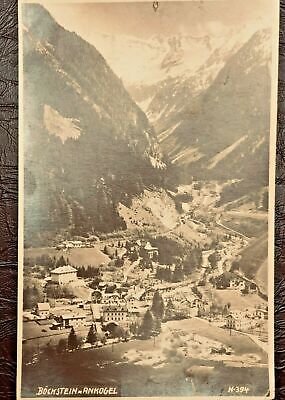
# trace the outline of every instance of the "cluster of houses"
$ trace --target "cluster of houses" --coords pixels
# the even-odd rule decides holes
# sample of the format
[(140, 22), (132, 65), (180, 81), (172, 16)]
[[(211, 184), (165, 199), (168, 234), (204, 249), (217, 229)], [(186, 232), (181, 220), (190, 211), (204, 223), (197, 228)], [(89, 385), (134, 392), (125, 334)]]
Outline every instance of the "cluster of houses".
[(68, 310), (62, 310), (61, 312), (57, 312), (57, 310), (50, 307), (50, 305), (47, 301), (43, 303), (38, 303), (35, 310), (36, 314), (40, 320), (51, 320), (52, 328), (56, 329), (73, 327), (77, 327), (83, 325), (86, 321), (86, 317), (87, 317), (86, 313), (82, 312), (83, 311), (76, 312)]
[(57, 245), (56, 249), (58, 250), (62, 250), (74, 248), (78, 248), (85, 247), (86, 245), (86, 243), (85, 243), (80, 240), (76, 241), (75, 240), (71, 240), (69, 241), (67, 240)]
[[(55, 308), (51, 308), (49, 303), (38, 303), (36, 310), (37, 319), (52, 319), (55, 321), (52, 326), (53, 329), (57, 329), (66, 328), (72, 326), (78, 326), (86, 324), (88, 318), (88, 314), (91, 314), (92, 320), (107, 324), (111, 322), (125, 327), (134, 322), (140, 323), (145, 313), (151, 306), (155, 292), (158, 291), (163, 299), (165, 306), (170, 299), (177, 314), (183, 314), (185, 318), (190, 317), (197, 316), (200, 310), (205, 311), (209, 305), (192, 292), (190, 288), (182, 284), (184, 282), (173, 283), (171, 282), (159, 283), (153, 286), (145, 287), (139, 284), (126, 288), (117, 284), (117, 288), (110, 293), (107, 291), (108, 285), (102, 281), (98, 288), (94, 290), (90, 301), (83, 302), (81, 299), (74, 299), (70, 300), (70, 305), (66, 307), (60, 312), (56, 312)], [(62, 286), (77, 279), (77, 272), (75, 268), (67, 265), (51, 271), (51, 280)]]
[[(65, 309), (60, 313), (55, 313), (54, 307), (51, 310), (49, 303), (39, 303), (36, 310), (37, 318), (44, 319), (52, 318), (54, 322), (51, 328), (56, 329), (66, 328), (72, 326), (78, 326), (86, 324), (88, 318), (88, 314), (91, 315), (93, 321), (97, 321), (106, 324), (113, 322), (124, 327), (133, 322), (140, 323), (145, 313), (151, 306), (155, 292), (158, 291), (163, 299), (165, 306), (170, 300), (174, 308), (174, 314), (182, 316), (185, 318), (208, 314), (210, 312), (211, 304), (204, 300), (182, 282), (161, 282), (153, 284), (143, 282), (129, 286), (124, 285), (124, 282), (114, 284), (115, 289), (110, 292), (108, 290), (109, 285), (105, 282), (98, 282), (98, 288), (94, 290), (89, 302), (84, 302), (79, 298), (76, 307), (70, 305), (70, 309)], [(62, 286), (77, 280), (77, 270), (69, 265), (58, 267), (51, 271), (50, 281)], [(150, 242), (140, 240), (131, 245), (130, 251), (144, 251), (150, 259), (158, 255), (158, 249), (150, 244)], [(243, 280), (234, 276), (226, 282), (226, 286), (231, 288), (242, 287)], [(71, 300), (74, 306), (76, 299)]]
[[(35, 310), (37, 320), (52, 320), (52, 329), (60, 329), (72, 326), (80, 326), (86, 324), (88, 318), (88, 314), (92, 314), (92, 320), (104, 323), (114, 322), (120, 325), (125, 325), (143, 316), (151, 302), (153, 297), (153, 291), (147, 291), (141, 288), (131, 290), (122, 287), (118, 284), (116, 293), (108, 293), (106, 290), (109, 285), (104, 282), (99, 282), (98, 289), (94, 291), (90, 302), (83, 302), (80, 298), (77, 306), (74, 307), (75, 299), (68, 301), (69, 307), (60, 311), (55, 309), (59, 307), (50, 307), (49, 302), (38, 303)], [(65, 265), (55, 268), (50, 272), (50, 276), (46, 278), (46, 283), (49, 282), (63, 286), (68, 284), (77, 280), (77, 269), (69, 265)], [(131, 251), (135, 249), (139, 252), (143, 250), (147, 256), (151, 259), (158, 255), (158, 248), (152, 246), (149, 241), (139, 240), (130, 245)], [(79, 240), (65, 241), (58, 245), (58, 248), (62, 249), (86, 247), (87, 241)]]
[(151, 244), (150, 242), (144, 239), (138, 239), (138, 240), (130, 244), (129, 249), (128, 249), (130, 253), (135, 252), (136, 252), (141, 255), (145, 255), (148, 256), (149, 259), (152, 260), (157, 257), (158, 257), (159, 253), (159, 249)]
[(268, 319), (268, 309), (261, 307), (251, 311), (241, 312), (232, 312), (226, 316), (226, 322), (225, 326), (227, 329), (231, 329), (245, 332), (258, 327)]
[(80, 240), (65, 240), (60, 243), (56, 246), (57, 250), (66, 250), (74, 248), (79, 248), (88, 247), (86, 248), (94, 247), (94, 243), (99, 241), (99, 239), (97, 236), (93, 235), (88, 238), (83, 238)]
[[(116, 324), (125, 328), (130, 326), (131, 323), (140, 323), (144, 314), (149, 307), (154, 294), (153, 290), (146, 293), (151, 293), (151, 296), (145, 297), (146, 292), (141, 293), (139, 290), (123, 298), (116, 293), (108, 294), (103, 294), (101, 301), (99, 303), (87, 302), (86, 307), (79, 308), (81, 304), (80, 302), (78, 309), (57, 311), (51, 307), (48, 302), (37, 304), (36, 311), (38, 318), (44, 320), (53, 318), (52, 329), (59, 329), (84, 326), (88, 320), (88, 316), (92, 316), (92, 320), (100, 323), (105, 326), (111, 323)], [(264, 307), (260, 307), (250, 311), (231, 312), (224, 317), (224, 328), (246, 332), (259, 326), (265, 322), (268, 318), (268, 310)], [(210, 311), (210, 304), (189, 293), (185, 294), (179, 289), (172, 296), (168, 290), (160, 292), (166, 304), (170, 298), (177, 314), (181, 313), (186, 317), (194, 317), (199, 315), (199, 311)]]
[(230, 272), (224, 272), (224, 273), (215, 278), (214, 282), (213, 282), (217, 289), (227, 289), (238, 290), (242, 292), (242, 294), (245, 290), (247, 293), (256, 293), (258, 289), (256, 284), (252, 282), (251, 282), (244, 278), (239, 276), (234, 273)]
[[(107, 290), (109, 285), (105, 282), (98, 282), (98, 288), (93, 291), (90, 301), (84, 302), (79, 298), (77, 303), (74, 298), (70, 307), (57, 311), (55, 307), (51, 308), (49, 303), (38, 303), (35, 311), (39, 320), (52, 320), (52, 329), (59, 329), (82, 326), (91, 321), (99, 322), (103, 325), (114, 323), (123, 327), (127, 327), (134, 322), (139, 324), (146, 312), (151, 307), (155, 292), (158, 291), (164, 301), (165, 306), (170, 300), (175, 314), (185, 318), (209, 315), (212, 304), (204, 299), (183, 282), (150, 282), (148, 278), (132, 285), (125, 281), (114, 283), (114, 288), (111, 292)], [(235, 313), (231, 312), (226, 315), (221, 315), (225, 328), (242, 331), (246, 331), (257, 326), (261, 320), (267, 319), (267, 311), (260, 308), (251, 313)], [(214, 278), (213, 284), (218, 289), (227, 289), (238, 290), (242, 293), (253, 293), (257, 291), (257, 285), (232, 272), (226, 272)], [(77, 270), (69, 265), (63, 265), (52, 270), (49, 279), (53, 283), (63, 286), (77, 280)], [(138, 240), (129, 244), (128, 249), (129, 254), (135, 253), (146, 255), (149, 260), (157, 259), (160, 251), (147, 240)], [(82, 247), (87, 244), (82, 241), (65, 241), (61, 245), (66, 247)]]

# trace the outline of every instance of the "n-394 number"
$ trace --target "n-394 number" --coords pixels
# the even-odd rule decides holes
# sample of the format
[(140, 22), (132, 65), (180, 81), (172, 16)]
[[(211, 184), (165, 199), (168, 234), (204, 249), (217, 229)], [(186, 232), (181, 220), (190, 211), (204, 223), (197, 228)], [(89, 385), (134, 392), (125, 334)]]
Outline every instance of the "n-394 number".
[(235, 393), (246, 394), (251, 390), (246, 386), (229, 386), (228, 389), (228, 393)]

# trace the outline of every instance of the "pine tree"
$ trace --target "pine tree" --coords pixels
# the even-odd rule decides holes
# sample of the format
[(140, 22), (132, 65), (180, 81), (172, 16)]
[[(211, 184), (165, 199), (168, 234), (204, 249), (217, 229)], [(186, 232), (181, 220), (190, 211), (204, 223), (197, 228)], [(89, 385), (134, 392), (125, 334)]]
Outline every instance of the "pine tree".
[(182, 280), (183, 280), (183, 272), (181, 264), (177, 264), (175, 267), (175, 268), (172, 279), (174, 283), (175, 282), (178, 282)]
[(68, 337), (68, 349), (71, 350), (75, 350), (78, 346), (78, 341), (77, 336), (75, 332), (73, 327), (72, 326), (70, 333)]
[(62, 256), (57, 260), (56, 264), (56, 268), (57, 267), (65, 266), (67, 263), (63, 256)]
[(152, 306), (151, 310), (155, 317), (158, 318), (162, 319), (164, 315), (164, 302), (162, 297), (157, 290), (154, 294), (153, 299)]
[(195, 257), (192, 252), (192, 254), (187, 255), (187, 256), (183, 263), (183, 271), (185, 275), (187, 275), (191, 274), (196, 267), (197, 267)]
[(153, 331), (154, 324), (153, 317), (150, 311), (151, 310), (147, 310), (144, 316), (140, 329), (140, 331), (143, 337), (148, 338), (150, 337)]
[(174, 313), (175, 308), (173, 303), (171, 299), (169, 299), (166, 306), (165, 313), (165, 317), (168, 321), (169, 320), (173, 319)]
[(91, 265), (88, 265), (86, 274), (89, 279), (92, 275), (92, 269)]
[(97, 333), (96, 335), (97, 328), (96, 330), (96, 326), (95, 324), (95, 328), (93, 324), (92, 324), (88, 333), (86, 340), (86, 342), (91, 344), (92, 346), (95, 342), (96, 344), (97, 338)]

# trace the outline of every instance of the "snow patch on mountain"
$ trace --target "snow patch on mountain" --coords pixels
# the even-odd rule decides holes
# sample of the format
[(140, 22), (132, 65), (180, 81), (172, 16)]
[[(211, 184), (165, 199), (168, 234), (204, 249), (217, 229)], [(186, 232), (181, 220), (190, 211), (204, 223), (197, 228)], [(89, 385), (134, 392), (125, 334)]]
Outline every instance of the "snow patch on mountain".
[(138, 101), (136, 102), (139, 107), (140, 107), (145, 113), (148, 108), (154, 97), (155, 96), (151, 96), (149, 97), (144, 100), (140, 102)]
[(253, 146), (252, 150), (253, 155), (263, 144), (264, 142), (265, 144), (265, 137), (263, 136), (264, 137), (260, 137), (260, 139), (256, 142), (254, 144), (254, 148)]
[(177, 163), (179, 160), (180, 164), (186, 163), (189, 164), (197, 161), (203, 157), (203, 153), (199, 152), (198, 148), (188, 148), (186, 149), (181, 151), (175, 154), (177, 155), (171, 160), (173, 164)]
[(175, 124), (171, 127), (162, 132), (158, 135), (158, 139), (160, 143), (162, 141), (164, 140), (172, 134), (176, 129), (177, 128), (178, 128), (181, 123), (181, 121), (179, 121), (179, 122)]
[(43, 114), (44, 125), (46, 129), (50, 135), (54, 135), (59, 137), (63, 143), (69, 138), (78, 139), (82, 132), (81, 128), (78, 125), (80, 121), (72, 118), (67, 118), (62, 116), (58, 111), (54, 109), (49, 105), (45, 104)]
[(180, 76), (185, 73), (189, 76), (199, 69), (207, 60), (209, 56), (213, 51), (221, 46), (228, 38), (224, 36), (216, 36), (211, 37), (207, 36), (195, 37), (185, 34), (179, 34), (171, 36), (157, 35), (151, 37), (147, 39), (143, 39), (127, 35), (110, 35), (97, 32), (92, 36), (95, 47), (99, 50), (115, 72), (123, 81), (126, 85), (135, 84), (153, 84), (169, 77), (175, 77)]
[(216, 167), (216, 165), (226, 157), (232, 153), (243, 141), (247, 139), (247, 137), (249, 136), (245, 135), (231, 145), (226, 148), (222, 151), (220, 152), (210, 160), (210, 165), (206, 168), (211, 169), (212, 169)]

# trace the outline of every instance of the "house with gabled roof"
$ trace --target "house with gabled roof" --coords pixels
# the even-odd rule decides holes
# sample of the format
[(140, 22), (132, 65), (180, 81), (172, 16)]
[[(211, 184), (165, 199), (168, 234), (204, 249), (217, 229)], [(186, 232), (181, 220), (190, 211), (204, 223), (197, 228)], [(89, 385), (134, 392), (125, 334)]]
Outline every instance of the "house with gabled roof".
[(76, 280), (77, 278), (77, 270), (71, 266), (70, 265), (66, 265), (57, 268), (51, 271), (51, 281), (60, 284), (58, 285), (63, 285)]
[(48, 302), (45, 302), (41, 303), (37, 303), (36, 308), (36, 313), (40, 318), (45, 319), (49, 318), (50, 314), (50, 304)]

